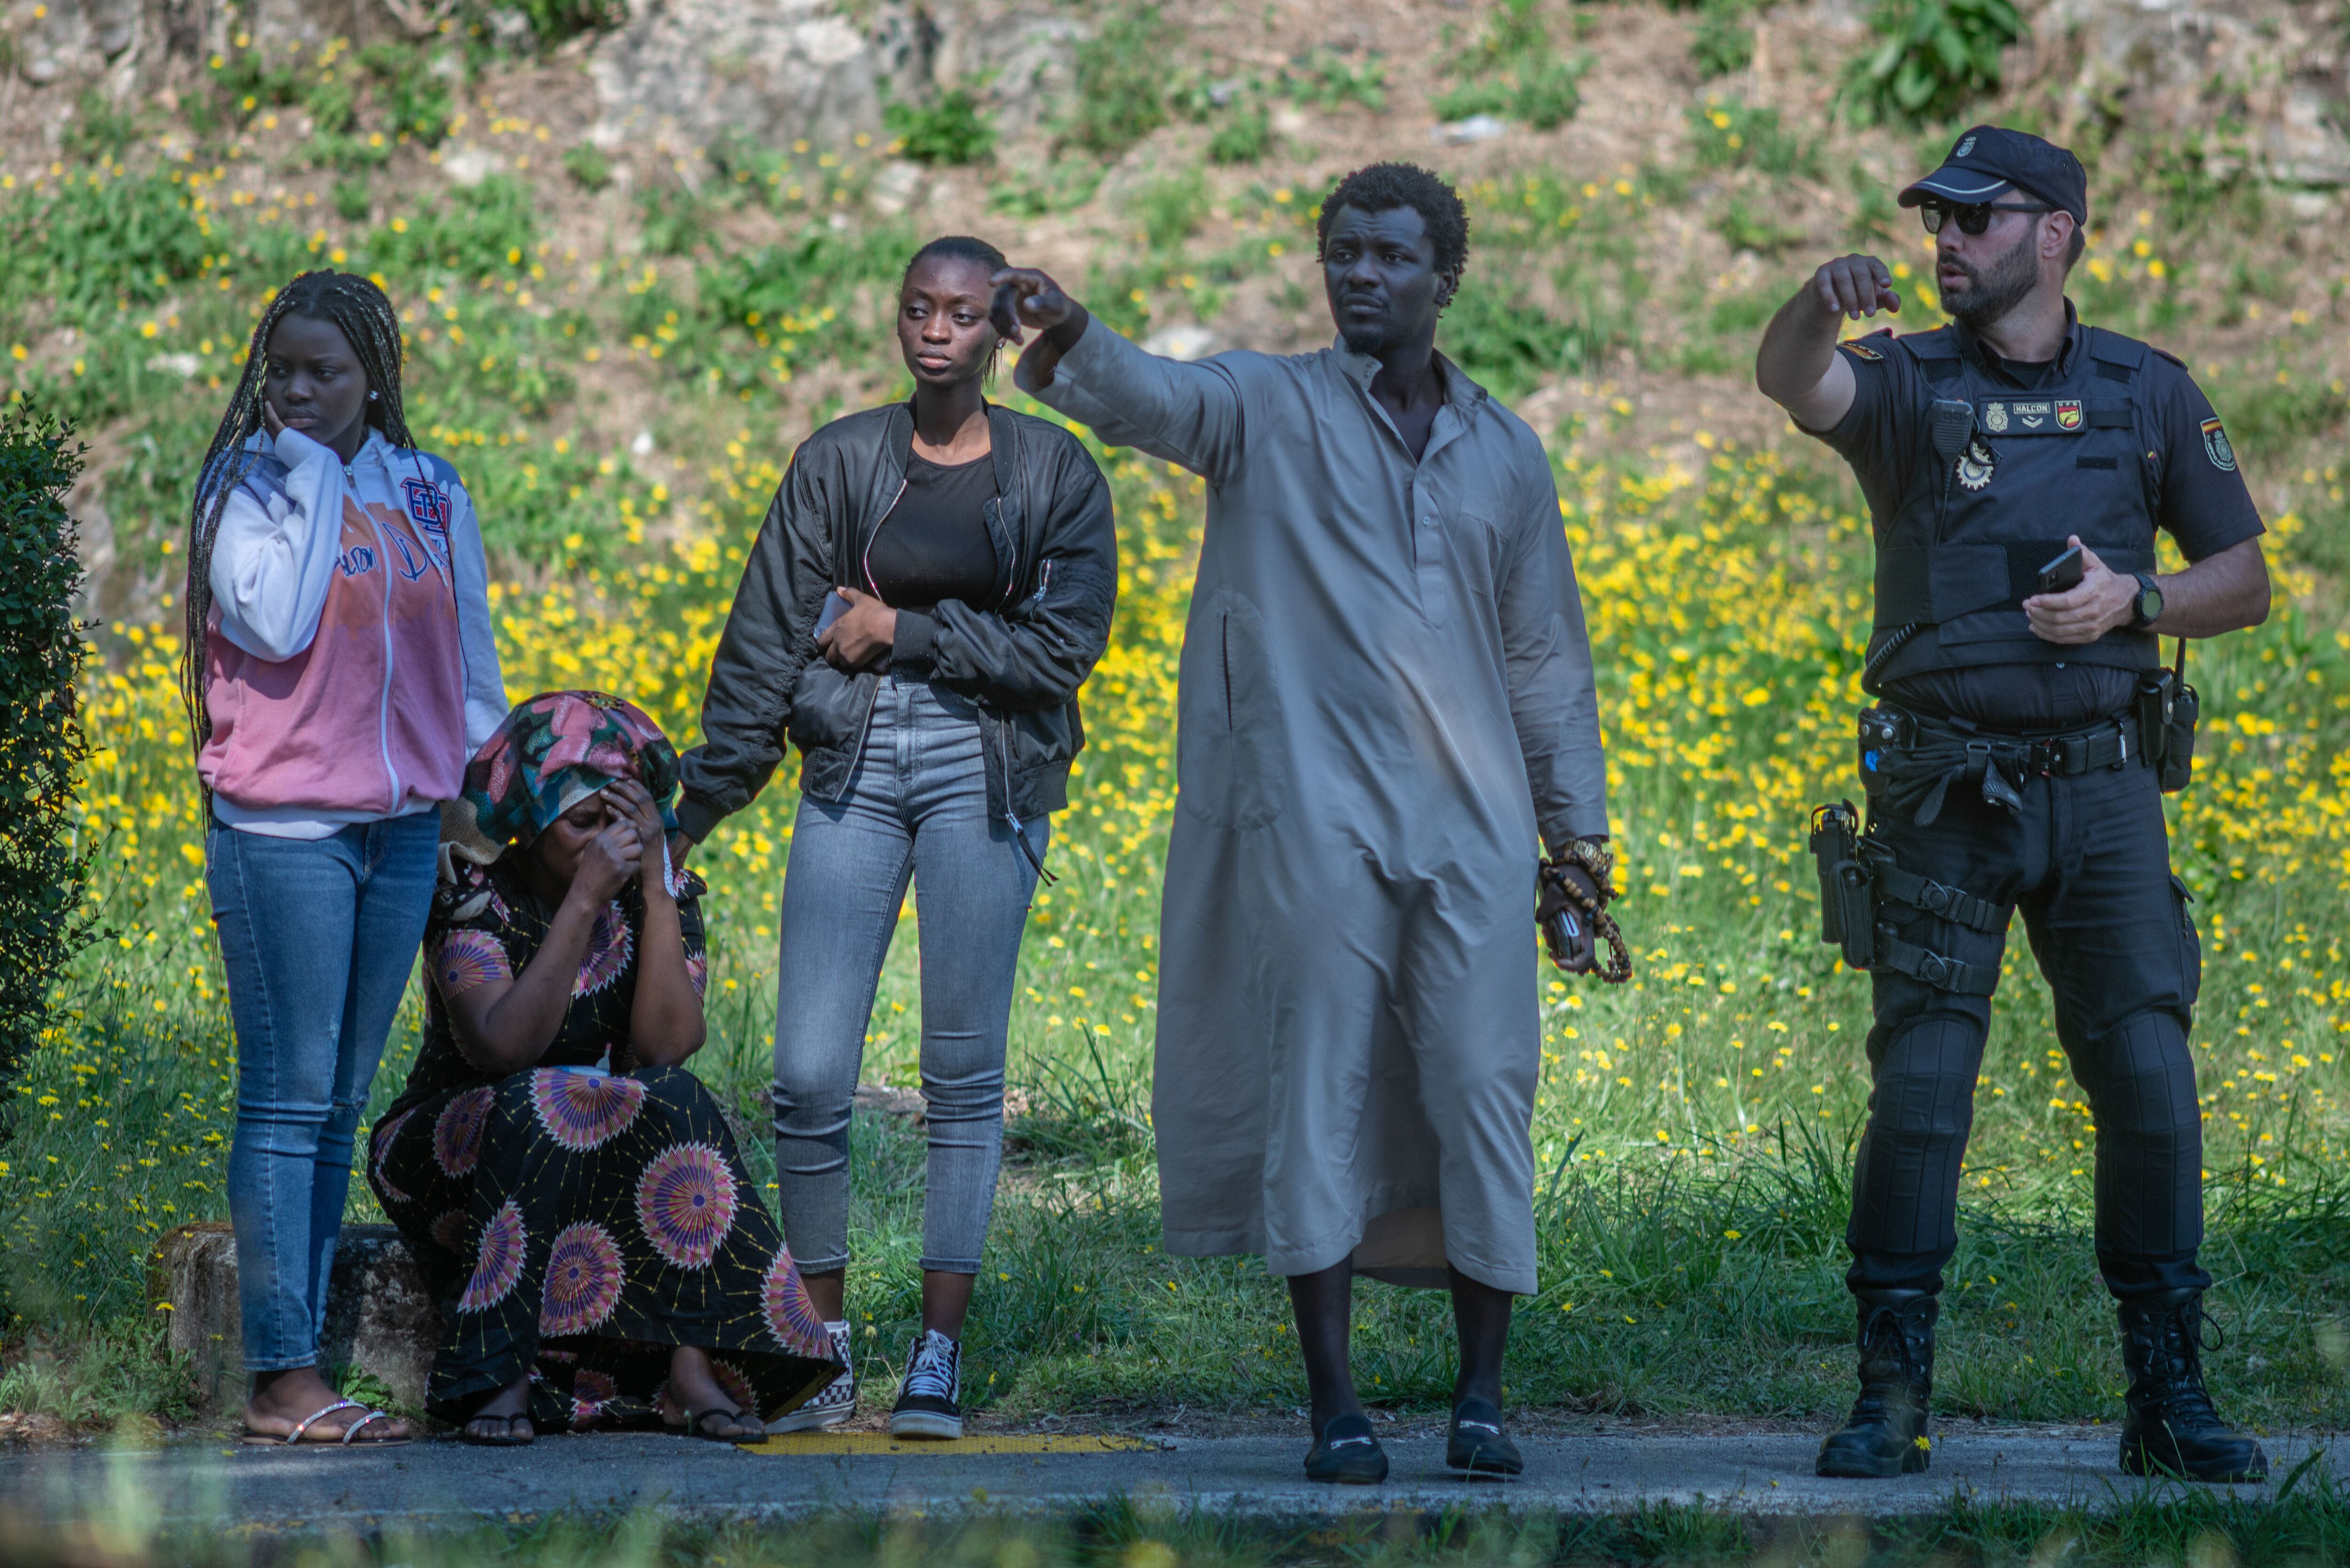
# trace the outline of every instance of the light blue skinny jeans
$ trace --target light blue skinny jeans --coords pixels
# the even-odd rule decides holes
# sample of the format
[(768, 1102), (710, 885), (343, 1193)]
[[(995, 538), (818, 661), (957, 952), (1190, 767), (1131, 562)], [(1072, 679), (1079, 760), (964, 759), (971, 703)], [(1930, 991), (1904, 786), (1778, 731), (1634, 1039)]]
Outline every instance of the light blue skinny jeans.
[[(1019, 950), (1037, 874), (1005, 821), (989, 815), (981, 732), (972, 704), (941, 687), (883, 678), (847, 794), (837, 801), (801, 799), (780, 909), (779, 992), (773, 1107), (780, 1205), (786, 1243), (804, 1273), (840, 1269), (847, 1262), (848, 1137), (853, 1098), (879, 980), (910, 880), (917, 887), (921, 998), (920, 1082), (927, 1103), (928, 1152), (922, 1270), (977, 1273), (1000, 1165), (1008, 1023)], [(1037, 856), (1044, 855), (1049, 828), (1044, 819), (1023, 823)]]
[(355, 1133), (389, 1033), (414, 963), (432, 898), (439, 831), (437, 813), (350, 826), (319, 841), (275, 838), (213, 825), (208, 841), (208, 886), (224, 961), (237, 1050), (236, 1119), (228, 1168), (228, 1194), (238, 1261), (244, 1362), (248, 1373), (299, 1368), (317, 1363), (334, 1253), (348, 1189)]

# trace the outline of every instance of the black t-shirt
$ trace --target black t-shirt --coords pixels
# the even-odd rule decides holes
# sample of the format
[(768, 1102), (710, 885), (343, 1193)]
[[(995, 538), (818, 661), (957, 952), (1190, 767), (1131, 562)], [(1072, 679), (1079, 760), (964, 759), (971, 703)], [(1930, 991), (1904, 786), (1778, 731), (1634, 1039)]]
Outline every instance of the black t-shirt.
[(904, 492), (879, 527), (867, 553), (867, 570), (878, 596), (892, 608), (926, 611), (949, 599), (989, 607), (999, 593), (999, 562), (984, 520), (983, 506), (999, 493), (992, 453), (962, 464), (944, 466), (910, 455)]
[[(2210, 404), (2184, 367), (2158, 351), (2147, 357), (2136, 392), (2154, 415), (2160, 487), (2156, 519), (2191, 564), (2265, 532), (2225, 437), (2210, 439), (2220, 426)], [(1895, 701), (2004, 730), (2045, 730), (2083, 726), (2117, 712), (2128, 703), (2137, 678), (2131, 670), (2070, 661), (1938, 670), (1887, 683)], [(1933, 393), (1905, 364), (1877, 351), (1845, 354), (1856, 379), (1855, 403), (1834, 430), (1813, 433), (1849, 462), (1874, 512), (1883, 517), (1898, 510), (1914, 462), (1932, 457), (1923, 423)], [(2089, 352), (2087, 329), (2079, 325), (2067, 301), (2070, 332), (2057, 361), (2041, 363), (2003, 360), (1961, 327), (1952, 328), (1994, 379), (2028, 391), (2070, 372), (2077, 356)]]

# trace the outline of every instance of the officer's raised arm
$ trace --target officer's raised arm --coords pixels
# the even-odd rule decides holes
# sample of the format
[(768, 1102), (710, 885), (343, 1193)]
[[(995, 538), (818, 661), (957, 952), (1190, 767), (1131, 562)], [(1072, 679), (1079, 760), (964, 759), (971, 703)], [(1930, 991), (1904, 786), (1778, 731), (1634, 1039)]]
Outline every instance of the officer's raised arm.
[(1756, 359), (1757, 388), (1808, 430), (1824, 431), (1837, 425), (1853, 403), (1856, 389), (1853, 370), (1835, 351), (1844, 320), (1873, 317), (1880, 309), (1898, 314), (1901, 306), (1888, 266), (1876, 255), (1850, 254), (1825, 263), (1775, 315), (1766, 329)]

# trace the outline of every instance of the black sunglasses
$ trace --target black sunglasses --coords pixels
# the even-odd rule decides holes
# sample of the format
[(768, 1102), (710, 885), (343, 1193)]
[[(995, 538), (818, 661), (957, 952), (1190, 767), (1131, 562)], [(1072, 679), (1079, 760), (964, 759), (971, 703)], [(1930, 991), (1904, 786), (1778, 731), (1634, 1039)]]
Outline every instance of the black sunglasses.
[(2002, 203), (1960, 204), (1929, 201), (1921, 203), (1919, 209), (1924, 226), (1928, 234), (1938, 234), (1947, 222), (1954, 217), (1961, 233), (1971, 237), (1985, 234), (1995, 213), (2046, 213), (2057, 210), (2049, 206)]

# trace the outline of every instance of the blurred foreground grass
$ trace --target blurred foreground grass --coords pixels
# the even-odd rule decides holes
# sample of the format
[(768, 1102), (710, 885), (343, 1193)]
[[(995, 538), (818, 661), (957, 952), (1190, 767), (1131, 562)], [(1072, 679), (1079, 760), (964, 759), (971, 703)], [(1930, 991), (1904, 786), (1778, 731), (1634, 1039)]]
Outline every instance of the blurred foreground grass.
[(1437, 1563), (1466, 1568), (1539, 1568), (1550, 1564), (1757, 1564), (1759, 1568), (2332, 1568), (2350, 1561), (2350, 1498), (2331, 1483), (2313, 1481), (2273, 1502), (2240, 1501), (2211, 1490), (2174, 1501), (2117, 1496), (2091, 1506), (1955, 1501), (1929, 1514), (1872, 1522), (1845, 1516), (1751, 1516), (1700, 1505), (1654, 1504), (1609, 1514), (1567, 1517), (1464, 1508), (1432, 1513), (1376, 1511), (1311, 1526), (1175, 1511), (1166, 1505), (1119, 1499), (1067, 1517), (837, 1513), (795, 1523), (688, 1523), (644, 1512), (612, 1519), (569, 1515), (431, 1532), (261, 1533), (245, 1529), (159, 1527), (130, 1501), (68, 1526), (35, 1526), (0, 1515), (0, 1552), (15, 1568), (235, 1568), (290, 1563), (305, 1568), (452, 1568), (488, 1563), (536, 1568), (901, 1568), (929, 1563), (967, 1568), (1386, 1568)]

